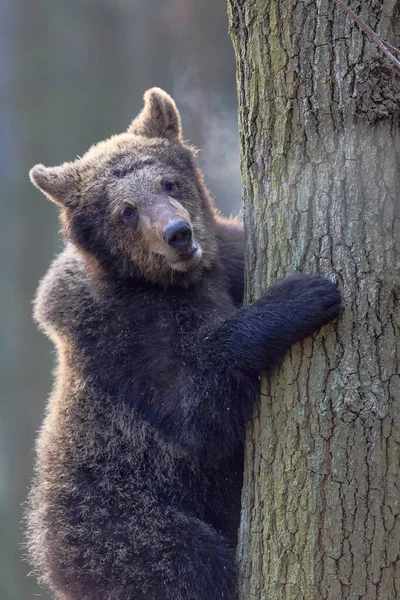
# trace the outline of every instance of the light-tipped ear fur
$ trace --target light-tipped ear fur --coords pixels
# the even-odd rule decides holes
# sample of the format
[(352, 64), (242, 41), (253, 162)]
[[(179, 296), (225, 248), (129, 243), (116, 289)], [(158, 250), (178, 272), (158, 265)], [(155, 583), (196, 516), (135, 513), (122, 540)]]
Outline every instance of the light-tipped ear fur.
[(144, 95), (144, 107), (138, 116), (132, 122), (127, 131), (132, 134), (145, 136), (151, 138), (162, 138), (182, 142), (182, 133), (180, 116), (174, 100), (164, 91), (159, 88), (155, 87), (146, 91)]
[(74, 169), (71, 164), (66, 163), (65, 165), (54, 167), (46, 167), (41, 164), (36, 165), (30, 170), (29, 175), (31, 182), (51, 200), (59, 205), (64, 206), (68, 203), (69, 198), (75, 189), (76, 174)]

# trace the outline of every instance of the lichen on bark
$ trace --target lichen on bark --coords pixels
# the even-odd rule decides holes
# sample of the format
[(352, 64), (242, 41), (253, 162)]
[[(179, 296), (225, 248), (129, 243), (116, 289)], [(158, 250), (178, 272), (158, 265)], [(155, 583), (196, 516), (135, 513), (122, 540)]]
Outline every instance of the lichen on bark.
[[(281, 367), (263, 387), (254, 417), (248, 428), (242, 517), (238, 555), (240, 567), (240, 591), (242, 600), (400, 599), (400, 494), (399, 467), (400, 413), (400, 77), (395, 68), (329, 0), (294, 2), (290, 0), (228, 0), (230, 31), (236, 54), (247, 267), (246, 272), (247, 300), (256, 299), (271, 282), (294, 271), (319, 273), (338, 282), (347, 308), (339, 322), (293, 348)], [(392, 43), (399, 45), (399, 1), (350, 3), (369, 25)]]

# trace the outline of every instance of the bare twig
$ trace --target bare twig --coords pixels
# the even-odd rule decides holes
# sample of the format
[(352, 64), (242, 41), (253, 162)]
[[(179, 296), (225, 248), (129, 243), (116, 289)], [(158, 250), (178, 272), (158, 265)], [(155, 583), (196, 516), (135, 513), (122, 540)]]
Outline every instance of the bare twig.
[(354, 20), (360, 28), (379, 48), (400, 70), (400, 60), (396, 56), (400, 56), (400, 49), (393, 46), (384, 40), (369, 27), (358, 15), (341, 0), (333, 0), (344, 12)]
[(385, 40), (381, 40), (384, 45), (392, 52), (400, 56), (400, 49), (399, 49), (392, 45), (388, 42)]

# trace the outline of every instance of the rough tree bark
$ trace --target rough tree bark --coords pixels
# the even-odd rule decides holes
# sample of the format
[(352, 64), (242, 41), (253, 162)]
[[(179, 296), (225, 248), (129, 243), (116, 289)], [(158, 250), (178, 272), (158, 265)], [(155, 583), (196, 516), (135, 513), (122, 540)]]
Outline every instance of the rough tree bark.
[[(270, 382), (263, 382), (261, 399), (247, 433), (244, 494), (239, 549), (241, 600), (277, 600), (348, 599), (393, 600), (400, 597), (400, 487), (399, 476), (400, 404), (400, 275), (400, 79), (398, 71), (330, 0), (228, 0), (230, 30), (237, 58), (240, 132), (247, 261), (247, 300), (257, 299), (268, 284), (294, 271), (316, 272), (339, 281), (347, 309), (338, 324), (332, 325), (293, 350)], [(370, 26), (394, 45), (400, 42), (400, 2), (367, 0), (350, 4)]]

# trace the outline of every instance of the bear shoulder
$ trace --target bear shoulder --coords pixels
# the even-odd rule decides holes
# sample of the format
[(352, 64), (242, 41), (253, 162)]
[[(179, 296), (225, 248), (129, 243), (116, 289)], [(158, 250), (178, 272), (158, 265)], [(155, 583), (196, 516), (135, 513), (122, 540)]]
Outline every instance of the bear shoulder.
[(43, 331), (54, 341), (67, 337), (78, 323), (80, 315), (88, 304), (94, 305), (96, 301), (92, 283), (84, 260), (76, 249), (71, 245), (67, 244), (65, 248), (53, 262), (39, 285), (34, 302), (34, 317)]

